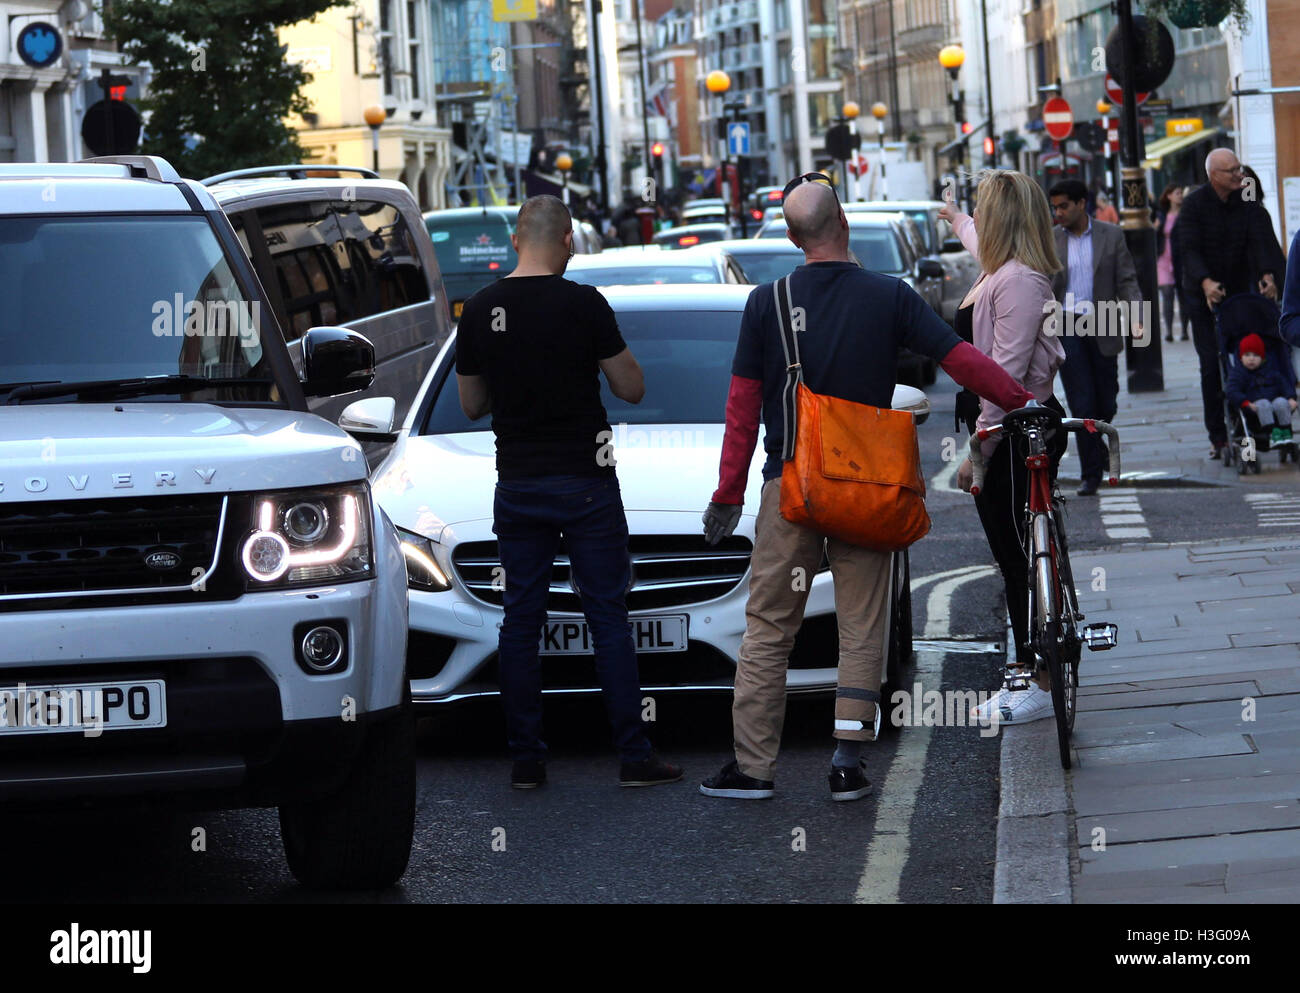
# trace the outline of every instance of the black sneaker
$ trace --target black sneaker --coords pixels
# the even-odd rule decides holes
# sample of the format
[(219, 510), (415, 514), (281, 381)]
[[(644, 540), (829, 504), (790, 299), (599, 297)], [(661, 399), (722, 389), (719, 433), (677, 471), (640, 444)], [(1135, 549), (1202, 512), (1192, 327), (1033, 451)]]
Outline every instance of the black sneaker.
[(652, 754), (649, 758), (638, 762), (623, 762), (620, 767), (619, 785), (623, 787), (635, 787), (650, 786), (675, 782), (683, 778), (683, 769), (679, 766), (664, 761)]
[(858, 768), (845, 768), (833, 766), (829, 778), (831, 796), (834, 801), (849, 801), (861, 798), (869, 794), (872, 790), (872, 786), (865, 776), (863, 770), (865, 763), (860, 763)]
[(700, 792), (707, 796), (740, 799), (762, 799), (774, 797), (774, 783), (752, 778), (740, 772), (734, 759), (715, 776), (702, 782), (700, 786)]
[(545, 763), (539, 760), (516, 760), (513, 764), (511, 784), (514, 789), (534, 789), (546, 783)]

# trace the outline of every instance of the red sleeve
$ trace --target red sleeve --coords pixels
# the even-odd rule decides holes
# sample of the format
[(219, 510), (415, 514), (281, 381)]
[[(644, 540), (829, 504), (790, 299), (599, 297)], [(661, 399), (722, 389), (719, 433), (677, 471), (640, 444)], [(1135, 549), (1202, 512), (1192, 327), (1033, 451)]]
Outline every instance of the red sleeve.
[(762, 380), (732, 376), (726, 407), (726, 425), (720, 462), (719, 485), (712, 498), (713, 502), (730, 505), (742, 505), (750, 466), (757, 443), (762, 407)]
[(951, 349), (941, 362), (941, 368), (959, 384), (1007, 411), (1021, 408), (1034, 396), (990, 358), (969, 343), (962, 341)]

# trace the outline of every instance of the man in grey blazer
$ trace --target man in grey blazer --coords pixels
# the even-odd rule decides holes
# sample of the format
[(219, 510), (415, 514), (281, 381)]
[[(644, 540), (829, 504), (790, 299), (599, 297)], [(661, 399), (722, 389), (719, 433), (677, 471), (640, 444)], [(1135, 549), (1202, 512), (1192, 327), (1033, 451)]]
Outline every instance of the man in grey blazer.
[[(1110, 421), (1116, 415), (1118, 387), (1118, 356), (1124, 347), (1125, 334), (1142, 335), (1141, 309), (1142, 299), (1133, 262), (1120, 227), (1088, 217), (1086, 186), (1077, 180), (1064, 180), (1054, 185), (1048, 192), (1057, 226), (1054, 232), (1057, 254), (1065, 268), (1053, 278), (1053, 291), (1062, 309), (1060, 329), (1067, 359), (1059, 372), (1072, 416)], [(1076, 434), (1081, 473), (1080, 497), (1096, 494), (1110, 455), (1099, 435)]]

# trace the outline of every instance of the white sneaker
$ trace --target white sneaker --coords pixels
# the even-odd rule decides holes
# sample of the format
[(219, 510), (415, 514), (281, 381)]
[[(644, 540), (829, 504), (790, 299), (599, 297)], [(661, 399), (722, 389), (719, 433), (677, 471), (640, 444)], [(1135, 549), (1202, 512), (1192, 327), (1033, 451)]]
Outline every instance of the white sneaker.
[(1000, 724), (1023, 724), (1053, 716), (1054, 708), (1050, 691), (1044, 690), (1035, 684), (1026, 690), (1014, 691), (1003, 689), (971, 711), (971, 720), (986, 726), (993, 720), (992, 713), (997, 711), (997, 719)]

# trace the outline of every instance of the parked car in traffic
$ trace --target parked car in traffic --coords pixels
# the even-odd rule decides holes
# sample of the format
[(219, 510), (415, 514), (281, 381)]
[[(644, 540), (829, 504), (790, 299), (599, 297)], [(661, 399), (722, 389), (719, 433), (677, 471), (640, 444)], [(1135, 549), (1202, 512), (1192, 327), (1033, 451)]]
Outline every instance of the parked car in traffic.
[(712, 251), (729, 256), (741, 271), (742, 282), (753, 284), (769, 282), (781, 278), (798, 266), (804, 264), (805, 254), (789, 241), (772, 238), (748, 238), (715, 242), (687, 250), (694, 253)]
[(733, 238), (731, 226), (720, 223), (702, 223), (672, 227), (654, 234), (653, 242), (669, 250), (676, 250), (704, 243)]
[[(247, 252), (287, 244), (320, 262), (343, 246), (356, 253), (344, 262), (357, 292), (428, 294), (429, 283), (402, 271), (419, 254), (397, 184), (358, 183), (356, 200), (318, 196), (314, 184), (241, 186), (242, 242), (215, 193), (156, 157), (124, 156), (80, 163), (0, 164), (0, 291), (6, 327), (0, 400), (0, 603), (5, 649), (0, 656), (0, 805), (14, 824), (13, 808), (167, 799), (210, 807), (276, 806), (288, 865), (298, 880), (313, 887), (377, 889), (402, 877), (412, 845), (416, 787), (414, 730), (406, 671), (407, 579), (399, 537), (372, 494), (361, 449), (343, 429), (310, 411), (311, 398), (357, 396), (375, 380), (376, 350), (360, 332), (336, 326), (292, 327), (302, 367), (296, 370), (272, 299)], [(314, 237), (288, 226), (306, 213), (318, 218)], [(272, 274), (298, 262), (287, 250), (276, 254)], [(393, 415), (394, 398), (359, 402)]]
[[(267, 293), (269, 304), (296, 366), (302, 367), (303, 334), (312, 326), (345, 326), (365, 336), (376, 349), (376, 381), (362, 396), (389, 396), (397, 402), (397, 416), (403, 416), (450, 329), (447, 295), (436, 254), (414, 197), (402, 183), (374, 178), (369, 170), (294, 165), (243, 169), (202, 180), (226, 214)], [(330, 396), (312, 399), (311, 410), (335, 421), (347, 401)]]
[[(601, 385), (627, 518), (634, 579), (627, 595), (644, 689), (730, 691), (745, 618), (748, 572), (765, 455), (760, 451), (752, 464), (743, 515), (734, 535), (711, 547), (704, 541), (699, 515), (716, 486), (732, 357), (750, 286), (679, 285), (670, 294), (655, 286), (603, 288), (623, 335), (645, 372), (646, 394), (639, 406), (618, 401)], [(496, 476), (494, 438), (487, 420), (470, 422), (462, 412), (456, 389), (454, 335), (441, 355), (387, 459), (372, 476), (375, 494), (402, 534), (411, 586), (408, 660), (416, 702), (441, 703), (498, 693), (497, 636), (504, 609), (499, 560), (490, 509)], [(548, 692), (589, 692), (598, 686), (586, 623), (563, 549), (555, 559), (541, 647), (543, 683)], [(833, 691), (836, 682), (834, 598), (826, 562), (811, 581), (805, 622), (795, 645), (787, 681), (790, 693)], [(888, 671), (894, 680), (911, 653), (911, 620), (907, 553), (896, 554), (891, 575)], [(893, 404), (924, 420), (930, 409), (923, 393), (899, 386)]]
[[(898, 217), (846, 212), (850, 231), (850, 250), (864, 268), (898, 277), (918, 292), (935, 311), (940, 312), (944, 270), (934, 259), (917, 257), (904, 224)], [(936, 380), (936, 366), (931, 359), (905, 350), (900, 361), (900, 382), (916, 385), (929, 385)], [(783, 218), (767, 222), (758, 234), (760, 239), (788, 239), (786, 223)]]
[(668, 252), (661, 251), (604, 253), (592, 256), (576, 256), (570, 260), (565, 273), (566, 278), (582, 284), (597, 286), (696, 283), (747, 283), (741, 268), (725, 252), (703, 251), (717, 242), (708, 245)]
[(901, 212), (914, 220), (924, 240), (925, 250), (923, 254), (935, 258), (944, 268), (940, 315), (951, 324), (961, 301), (979, 276), (979, 263), (961, 244), (952, 232), (949, 225), (939, 217), (940, 201), (870, 201), (843, 204), (847, 213)]

